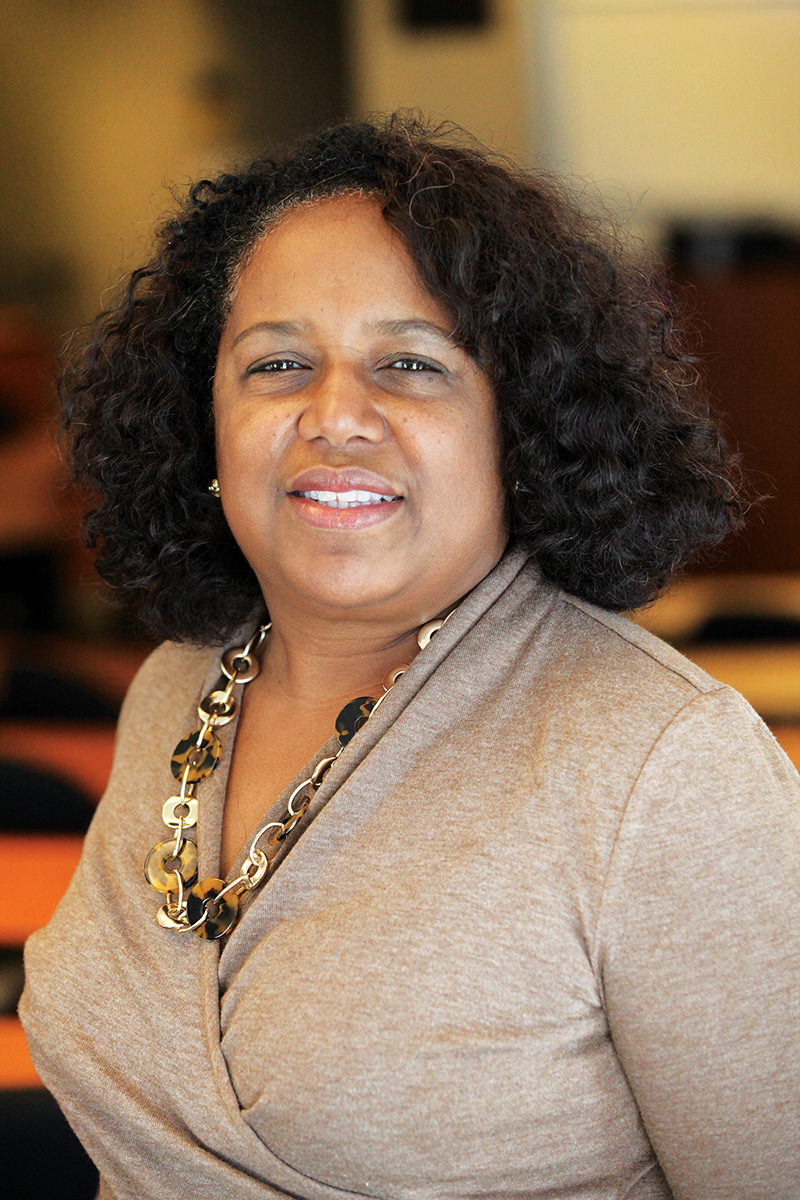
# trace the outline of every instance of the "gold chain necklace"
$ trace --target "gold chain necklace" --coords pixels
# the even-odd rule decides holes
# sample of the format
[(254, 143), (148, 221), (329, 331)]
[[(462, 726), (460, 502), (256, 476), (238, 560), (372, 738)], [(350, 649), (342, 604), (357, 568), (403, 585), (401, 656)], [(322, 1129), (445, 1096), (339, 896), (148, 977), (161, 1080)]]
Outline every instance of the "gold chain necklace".
[[(185, 836), (185, 831), (198, 825), (197, 785), (210, 776), (220, 762), (221, 742), (215, 730), (233, 720), (238, 706), (232, 692), (237, 683), (245, 685), (257, 677), (260, 667), (257, 656), (271, 625), (261, 625), (243, 648), (227, 650), (220, 660), (221, 677), (216, 688), (202, 699), (197, 709), (202, 725), (179, 742), (171, 759), (172, 774), (180, 783), (180, 793), (165, 800), (161, 816), (171, 835), (158, 843), (148, 853), (144, 866), (145, 877), (158, 894), (166, 897), (155, 918), (163, 928), (183, 932), (191, 931), (203, 939), (219, 939), (231, 931), (239, 916), (239, 897), (265, 882), (280, 846), (305, 815), (316, 792), (346, 746), (384, 700), (395, 683), (407, 671), (407, 663), (390, 669), (383, 681), (384, 694), (379, 697), (361, 696), (350, 701), (341, 711), (334, 722), (339, 745), (335, 754), (321, 758), (310, 775), (293, 790), (282, 820), (264, 823), (254, 834), (239, 876), (227, 885), (218, 877), (197, 881), (198, 854), (196, 842)], [(416, 638), (422, 651), (449, 616), (431, 621), (420, 627)]]

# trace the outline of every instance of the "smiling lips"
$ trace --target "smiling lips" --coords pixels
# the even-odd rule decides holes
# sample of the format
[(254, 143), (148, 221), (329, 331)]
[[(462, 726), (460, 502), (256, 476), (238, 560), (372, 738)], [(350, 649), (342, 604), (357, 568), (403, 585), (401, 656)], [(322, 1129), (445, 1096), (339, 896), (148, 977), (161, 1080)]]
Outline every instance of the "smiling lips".
[(319, 467), (301, 473), (289, 485), (288, 497), (296, 514), (303, 524), (326, 530), (355, 531), (382, 524), (403, 506), (404, 496), (394, 491), (388, 481), (373, 473), (357, 468), (337, 470)]
[(384, 494), (358, 489), (338, 492), (334, 491), (310, 490), (296, 493), (303, 498), (308, 499), (327, 507), (342, 509), (388, 503), (401, 498), (392, 494)]

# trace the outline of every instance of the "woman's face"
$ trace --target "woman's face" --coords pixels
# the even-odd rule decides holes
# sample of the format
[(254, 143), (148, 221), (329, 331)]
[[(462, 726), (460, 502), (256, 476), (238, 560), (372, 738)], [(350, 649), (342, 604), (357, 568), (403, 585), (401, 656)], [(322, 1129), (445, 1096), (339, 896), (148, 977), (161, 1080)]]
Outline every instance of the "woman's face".
[(225, 514), (235, 538), (255, 572), (274, 618), (282, 605), (332, 618), (350, 617), (395, 620), (407, 629), (435, 615), (477, 584), (499, 559), (507, 538), (496, 405), (488, 377), (451, 338), (452, 320), (422, 285), (403, 242), (383, 220), (377, 201), (350, 195), (301, 206), (285, 215), (258, 243), (241, 272), (219, 348), (214, 387), (218, 473)]

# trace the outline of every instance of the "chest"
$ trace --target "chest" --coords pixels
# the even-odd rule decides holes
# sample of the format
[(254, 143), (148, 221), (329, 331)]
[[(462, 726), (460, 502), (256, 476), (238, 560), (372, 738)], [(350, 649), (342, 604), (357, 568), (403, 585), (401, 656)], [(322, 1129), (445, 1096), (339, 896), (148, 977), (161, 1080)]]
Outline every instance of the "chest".
[[(611, 1041), (586, 947), (605, 850), (597, 817), (617, 790), (612, 768), (592, 771), (563, 756), (541, 719), (514, 739), (508, 725), (487, 723), (479, 698), (464, 692), (458, 706), (417, 705), (384, 734), (371, 753), (343, 757), (305, 831), (255, 897), (223, 951), (217, 976), (214, 949), (152, 927), (153, 901), (137, 863), (127, 868), (128, 848), (151, 840), (152, 797), (132, 814), (127, 779), (105, 802), (93, 835), (95, 848), (50, 939), (60, 955), (82, 960), (77, 980), (67, 974), (53, 990), (52, 1015), (44, 1032), (70, 1073), (69, 1092), (84, 1094), (101, 1046), (108, 1059), (90, 1106), (99, 1116), (91, 1135), (102, 1155), (109, 1116), (136, 1097), (132, 1124), (151, 1131), (133, 1166), (108, 1163), (105, 1170), (139, 1179), (149, 1163), (158, 1163), (158, 1190), (192, 1177), (198, 1193), (249, 1197), (252, 1179), (274, 1182), (289, 1194), (316, 1198), (341, 1194), (341, 1189), (406, 1200), (421, 1196), (530, 1195), (578, 1194), (605, 1200), (623, 1195), (654, 1159)], [(274, 752), (272, 775), (260, 765), (280, 741), (240, 723), (235, 754), (242, 784), (211, 778), (203, 792), (205, 811), (252, 796), (258, 821), (286, 781), (325, 742), (331, 726), (314, 729), (309, 743)], [(126, 936), (85, 944), (91, 913)], [(197, 1146), (210, 1148), (208, 1183), (197, 1160)], [(106, 874), (111, 859), (122, 874), (115, 893)], [(127, 1037), (119, 1038), (119, 1013), (133, 1013)], [(219, 1181), (223, 1163), (239, 1165), (236, 1179)], [(519, 711), (522, 697), (510, 697), (503, 711)], [(86, 1012), (97, 1025), (87, 1042)], [(657, 1181), (646, 1196), (667, 1196)]]
[[(387, 1196), (547, 1193), (555, 1180), (571, 1179), (589, 1195), (616, 1195), (620, 1179), (635, 1177), (653, 1159), (637, 1110), (613, 1047), (588, 951), (593, 879), (581, 847), (586, 835), (570, 816), (572, 791), (553, 787), (553, 753), (521, 760), (499, 736), (492, 755), (475, 755), (475, 733), (465, 721), (436, 735), (428, 727), (398, 755), (383, 752), (367, 756), (286, 857), (221, 957), (221, 1048), (246, 1122), (275, 1155), (301, 1173), (340, 1189)], [(602, 1178), (617, 1181), (608, 1192), (590, 1190)]]
[(576, 1186), (642, 1166), (650, 1153), (630, 1091), (614, 1051), (580, 932), (567, 876), (552, 863), (546, 846), (476, 855), (477, 844), (454, 829), (397, 837), (397, 827), (349, 849), (346, 860), (332, 855), (318, 883), (300, 895), (290, 869), (275, 878), (257, 913), (261, 936), (239, 968), (234, 944), (222, 956), (221, 1048), (245, 1119), (268, 1148), (297, 1171), (339, 1189), (388, 1196), (546, 1193), (553, 1180), (572, 1179)]
[(254, 691), (246, 697), (236, 733), (227, 781), (223, 810), (220, 865), (223, 877), (229, 873), (243, 847), (252, 837), (276, 799), (304, 766), (313, 759), (322, 757), (321, 748), (332, 734), (333, 722), (327, 709), (294, 710), (288, 705), (275, 703)]

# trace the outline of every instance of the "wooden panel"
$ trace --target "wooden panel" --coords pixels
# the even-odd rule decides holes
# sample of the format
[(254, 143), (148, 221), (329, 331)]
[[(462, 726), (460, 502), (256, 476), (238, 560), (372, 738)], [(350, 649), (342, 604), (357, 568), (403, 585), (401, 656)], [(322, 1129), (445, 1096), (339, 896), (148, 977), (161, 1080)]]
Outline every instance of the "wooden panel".
[(773, 497), (751, 515), (744, 533), (727, 545), (721, 564), (723, 571), (776, 572), (800, 570), (800, 539), (797, 532), (797, 514), (800, 507), (800, 373), (800, 269), (797, 265), (771, 266), (764, 265), (716, 274), (678, 273), (679, 281), (691, 284), (690, 302), (697, 305), (704, 358), (716, 410), (722, 413), (732, 441), (738, 444), (757, 490)]
[(0, 1016), (0, 1088), (11, 1088), (34, 1087), (42, 1085), (39, 1077), (31, 1061), (24, 1033), (17, 1016)]
[(728, 646), (694, 645), (683, 648), (685, 654), (713, 677), (733, 687), (742, 694), (765, 720), (792, 723), (800, 718), (800, 646), (793, 643), (770, 643), (766, 644), (739, 644)]
[(678, 578), (651, 606), (628, 615), (636, 622), (667, 641), (687, 643), (696, 638), (703, 625), (710, 619), (720, 617), (753, 617), (800, 621), (800, 573), (762, 574), (728, 574), (720, 572), (712, 575), (695, 575), (690, 578)]
[(120, 704), (139, 667), (152, 649), (154, 645), (137, 642), (101, 641), (58, 634), (38, 633), (33, 637), (8, 638), (14, 661), (44, 670), (48, 669), (76, 680), (116, 705)]
[(3, 881), (4, 893), (12, 899), (0, 907), (0, 944), (20, 947), (28, 936), (48, 922), (70, 881), (81, 854), (83, 838), (75, 835), (32, 835), (7, 833), (0, 836), (0, 877)]

